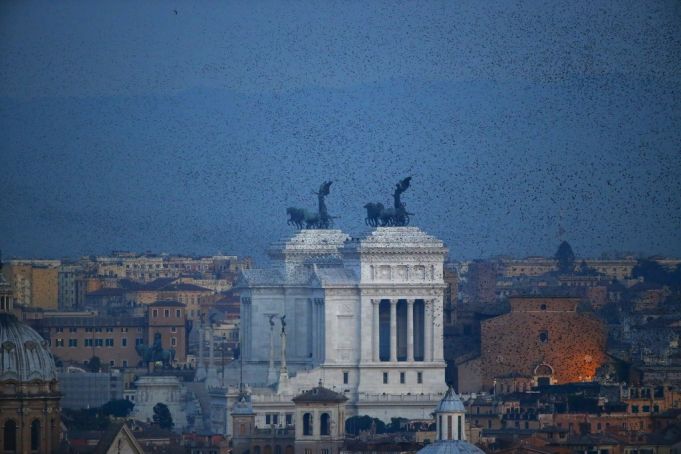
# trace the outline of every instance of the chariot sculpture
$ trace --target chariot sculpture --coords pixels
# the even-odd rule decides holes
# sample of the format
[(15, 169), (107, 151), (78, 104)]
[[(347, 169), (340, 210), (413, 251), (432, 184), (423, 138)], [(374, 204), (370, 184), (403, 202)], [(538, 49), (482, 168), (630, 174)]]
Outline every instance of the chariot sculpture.
[(405, 178), (397, 183), (393, 195), (394, 203), (392, 208), (385, 208), (383, 204), (379, 202), (371, 202), (364, 205), (364, 207), (367, 211), (367, 215), (365, 219), (366, 224), (373, 227), (382, 226), (405, 226), (409, 224), (410, 218), (414, 214), (407, 211), (405, 203), (401, 201), (401, 194), (409, 188), (410, 184), (411, 176)]
[(325, 197), (329, 195), (332, 181), (328, 181), (321, 184), (319, 191), (314, 193), (318, 198), (318, 212), (314, 213), (302, 208), (288, 207), (286, 211), (289, 218), (286, 224), (292, 225), (299, 229), (329, 229), (333, 227), (333, 222), (334, 216), (329, 215), (325, 202)]

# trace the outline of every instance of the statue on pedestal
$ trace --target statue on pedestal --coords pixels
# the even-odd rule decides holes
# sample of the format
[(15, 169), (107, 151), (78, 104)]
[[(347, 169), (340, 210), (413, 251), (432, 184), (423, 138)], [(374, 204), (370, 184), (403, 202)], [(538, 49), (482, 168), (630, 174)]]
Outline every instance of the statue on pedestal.
[(175, 349), (163, 349), (162, 344), (162, 338), (161, 333), (157, 332), (154, 335), (154, 340), (151, 346), (140, 344), (135, 346), (136, 351), (146, 366), (148, 363), (162, 362), (164, 367), (170, 367), (175, 357)]

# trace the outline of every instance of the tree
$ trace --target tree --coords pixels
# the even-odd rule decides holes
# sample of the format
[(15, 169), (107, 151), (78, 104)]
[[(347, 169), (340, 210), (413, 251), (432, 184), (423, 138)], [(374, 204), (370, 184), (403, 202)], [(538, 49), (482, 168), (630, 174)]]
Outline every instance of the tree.
[(558, 266), (559, 272), (565, 274), (573, 272), (574, 268), (575, 260), (575, 256), (571, 247), (567, 241), (563, 241), (560, 245), (554, 257), (558, 262)]
[(158, 402), (153, 408), (153, 421), (159, 425), (159, 427), (166, 429), (171, 429), (174, 425), (171, 414), (168, 408), (165, 404)]
[(99, 372), (101, 368), (101, 361), (99, 357), (97, 356), (92, 356), (88, 362), (88, 369), (92, 372)]
[(120, 417), (127, 417), (131, 412), (134, 406), (134, 405), (131, 401), (124, 399), (113, 399), (102, 406), (102, 414), (109, 416)]
[(401, 432), (408, 421), (408, 419), (400, 417), (391, 417), (391, 421), (386, 427), (386, 432), (390, 433)]
[(371, 429), (373, 424), (375, 428), (377, 433), (384, 433), (386, 428), (385, 423), (378, 419), (365, 415), (361, 416), (354, 416), (347, 419), (345, 423), (346, 432), (353, 435), (358, 435), (362, 431), (367, 431)]

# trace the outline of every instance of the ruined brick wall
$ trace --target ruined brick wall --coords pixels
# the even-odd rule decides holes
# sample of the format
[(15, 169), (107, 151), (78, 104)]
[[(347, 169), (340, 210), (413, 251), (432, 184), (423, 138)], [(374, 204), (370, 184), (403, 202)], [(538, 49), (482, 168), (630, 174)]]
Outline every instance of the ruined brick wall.
[(582, 314), (575, 312), (579, 298), (512, 298), (510, 302), (512, 308), (510, 313), (487, 320), (482, 323), (481, 350), (481, 371), (483, 387), (492, 387), (494, 378), (515, 374), (532, 377), (537, 366), (544, 363), (553, 367), (555, 383), (564, 383), (590, 379), (595, 376), (596, 370), (605, 360), (606, 330), (600, 321), (588, 314)]

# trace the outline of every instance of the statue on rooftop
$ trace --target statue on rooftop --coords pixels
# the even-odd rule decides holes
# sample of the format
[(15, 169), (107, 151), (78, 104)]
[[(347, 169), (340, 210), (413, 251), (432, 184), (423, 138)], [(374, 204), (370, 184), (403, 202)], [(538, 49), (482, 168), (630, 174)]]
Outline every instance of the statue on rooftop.
[(385, 208), (383, 204), (379, 202), (371, 202), (364, 205), (364, 207), (367, 211), (367, 215), (365, 219), (366, 224), (373, 227), (380, 226), (404, 226), (408, 225), (410, 221), (410, 217), (414, 213), (409, 213), (406, 209), (405, 203), (401, 201), (401, 194), (410, 187), (411, 175), (399, 181), (396, 185), (393, 195), (394, 202), (392, 208)]
[(329, 229), (333, 227), (333, 220), (335, 217), (329, 215), (325, 202), (325, 197), (330, 194), (330, 188), (332, 181), (323, 182), (318, 192), (314, 192), (318, 198), (318, 212), (314, 213), (302, 208), (288, 207), (286, 211), (289, 218), (286, 224), (292, 225), (299, 229)]

